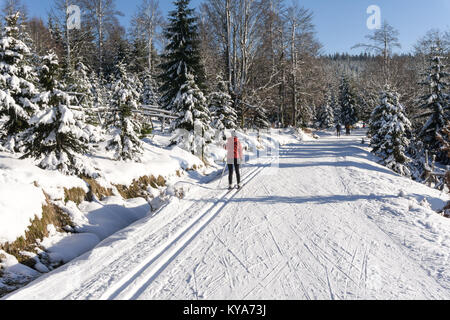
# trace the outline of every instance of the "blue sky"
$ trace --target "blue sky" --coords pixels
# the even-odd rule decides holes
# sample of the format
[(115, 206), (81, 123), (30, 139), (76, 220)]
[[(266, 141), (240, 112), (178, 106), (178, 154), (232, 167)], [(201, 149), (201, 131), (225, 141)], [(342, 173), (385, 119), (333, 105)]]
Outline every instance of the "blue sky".
[[(364, 36), (371, 32), (367, 29), (366, 22), (369, 16), (366, 12), (367, 6), (374, 5), (380, 6), (382, 19), (387, 21), (400, 32), (399, 38), (402, 45), (401, 52), (410, 52), (417, 39), (433, 28), (438, 28), (442, 30), (450, 30), (450, 0), (286, 0), (286, 5), (296, 1), (300, 5), (313, 11), (318, 38), (324, 46), (324, 53), (345, 52), (359, 53), (358, 51), (349, 49), (355, 44), (365, 40)], [(41, 16), (46, 22), (46, 16), (54, 0), (22, 0), (28, 7), (30, 16)], [(126, 26), (141, 0), (116, 0), (117, 9), (126, 15), (120, 19), (122, 24)], [(164, 14), (173, 9), (172, 1), (160, 0), (160, 6)], [(196, 7), (203, 1), (199, 0), (191, 0), (192, 7)]]

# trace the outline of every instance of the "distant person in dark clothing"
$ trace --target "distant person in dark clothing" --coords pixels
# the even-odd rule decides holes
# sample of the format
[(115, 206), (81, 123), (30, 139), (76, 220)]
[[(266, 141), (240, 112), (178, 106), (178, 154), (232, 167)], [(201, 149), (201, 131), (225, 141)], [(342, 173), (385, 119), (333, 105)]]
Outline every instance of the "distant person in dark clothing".
[(340, 137), (341, 135), (341, 129), (342, 129), (340, 124), (338, 124), (337, 123), (336, 128), (337, 137)]
[(349, 124), (347, 124), (346, 127), (346, 135), (350, 135), (351, 133), (351, 128)]

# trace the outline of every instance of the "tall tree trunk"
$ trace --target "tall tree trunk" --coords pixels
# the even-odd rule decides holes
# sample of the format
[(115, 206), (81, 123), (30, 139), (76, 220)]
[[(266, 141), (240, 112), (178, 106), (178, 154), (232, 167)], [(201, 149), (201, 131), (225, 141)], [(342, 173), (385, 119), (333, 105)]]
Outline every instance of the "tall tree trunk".
[(97, 25), (99, 37), (98, 38), (98, 64), (99, 62), (98, 70), (99, 76), (102, 76), (103, 72), (103, 20), (103, 4), (102, 0), (97, 0), (97, 13), (96, 11), (97, 17)]
[(232, 83), (232, 53), (231, 28), (231, 0), (226, 0), (226, 47), (227, 69), (227, 78), (229, 85), (230, 87)]
[(294, 128), (297, 126), (297, 92), (296, 88), (297, 80), (296, 76), (297, 66), (295, 44), (296, 23), (297, 22), (293, 21), (291, 39), (291, 48), (292, 70), (292, 109), (293, 107), (292, 114), (292, 124)]
[(69, 0), (65, 0), (65, 20), (66, 40), (66, 50), (67, 58), (66, 56), (67, 61), (66, 61), (69, 72), (72, 70), (72, 59), (71, 42), (70, 31), (68, 27), (69, 16), (68, 9), (69, 5)]

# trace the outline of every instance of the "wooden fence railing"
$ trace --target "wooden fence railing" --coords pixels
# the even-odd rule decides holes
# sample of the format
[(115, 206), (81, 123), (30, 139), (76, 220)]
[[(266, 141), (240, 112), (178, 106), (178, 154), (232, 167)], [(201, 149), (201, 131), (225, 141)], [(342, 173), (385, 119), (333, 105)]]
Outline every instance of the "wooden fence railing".
[[(166, 121), (172, 119), (177, 119), (178, 115), (173, 113), (170, 111), (158, 108), (154, 106), (148, 105), (141, 105), (136, 109), (131, 112), (138, 114), (148, 117), (151, 124), (153, 128), (152, 118), (157, 118), (161, 120), (161, 129), (164, 133), (166, 125)], [(86, 111), (96, 113), (100, 124), (103, 124), (101, 113), (109, 113), (113, 109), (105, 107), (85, 109), (79, 106), (72, 106), (68, 100), (67, 104), (70, 109), (78, 111)], [(78, 105), (79, 105), (84, 98), (85, 94), (75, 93), (68, 93), (72, 96), (75, 97)], [(77, 98), (81, 97), (81, 99)]]
[[(436, 172), (435, 169), (435, 163), (436, 157), (434, 154), (432, 157), (432, 161), (431, 166), (429, 165), (428, 160), (428, 152), (426, 149), (425, 154), (425, 166), (423, 175), (424, 183), (430, 187), (434, 184), (434, 188), (442, 191), (443, 190), (445, 186), (445, 182), (446, 172)], [(447, 171), (449, 171), (449, 167), (447, 165)]]

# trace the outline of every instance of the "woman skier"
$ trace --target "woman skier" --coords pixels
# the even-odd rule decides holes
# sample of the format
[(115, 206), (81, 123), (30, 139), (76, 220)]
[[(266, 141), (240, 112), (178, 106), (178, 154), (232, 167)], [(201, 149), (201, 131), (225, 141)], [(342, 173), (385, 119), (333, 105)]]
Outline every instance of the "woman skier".
[(241, 144), (238, 138), (235, 130), (233, 130), (232, 135), (227, 141), (225, 148), (227, 151), (227, 160), (229, 175), (229, 189), (232, 189), (233, 175), (233, 164), (236, 173), (237, 183), (237, 188), (239, 189), (241, 188), (240, 181), (240, 165), (243, 161), (243, 149)]

